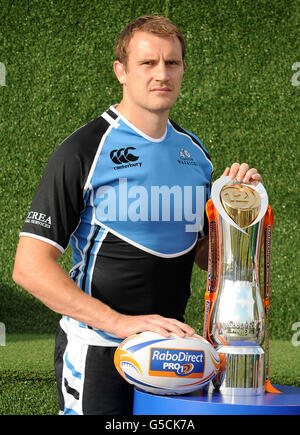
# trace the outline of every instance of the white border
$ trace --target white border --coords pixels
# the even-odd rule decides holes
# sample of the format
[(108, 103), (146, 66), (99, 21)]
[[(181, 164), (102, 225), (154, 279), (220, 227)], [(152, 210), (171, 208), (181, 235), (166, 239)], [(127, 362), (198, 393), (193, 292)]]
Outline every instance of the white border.
[(129, 121), (116, 109), (114, 105), (113, 105), (111, 106), (110, 107), (110, 111), (111, 110), (125, 123), (133, 130), (141, 136), (148, 140), (148, 141), (157, 143), (162, 142), (165, 138), (167, 134), (167, 126), (164, 135), (160, 138), (156, 139), (149, 136), (140, 130), (136, 127)]
[(107, 230), (111, 233), (117, 236), (117, 237), (138, 248), (153, 255), (155, 255), (164, 258), (173, 258), (178, 257), (187, 253), (191, 250), (192, 250), (198, 240), (198, 232), (195, 233), (195, 237), (196, 239), (191, 246), (184, 250), (185, 251), (178, 252), (174, 254), (164, 254), (150, 249), (136, 242), (135, 242), (119, 233), (117, 231), (113, 230), (108, 226), (96, 219), (95, 218), (95, 222)]
[(22, 232), (18, 235), (21, 237), (22, 236), (32, 237), (31, 238), (37, 239), (44, 242), (49, 244), (55, 247), (59, 250), (60, 250), (62, 254), (66, 251), (65, 250), (62, 246), (55, 242), (50, 239), (31, 233), (23, 232)]
[(105, 133), (102, 137), (100, 142), (92, 164), (83, 190), (83, 199), (90, 185), (90, 182), (95, 170), (95, 168), (98, 162), (100, 153), (101, 153), (104, 143), (107, 137), (111, 131), (114, 126), (114, 124), (111, 124), (109, 128), (107, 129)]

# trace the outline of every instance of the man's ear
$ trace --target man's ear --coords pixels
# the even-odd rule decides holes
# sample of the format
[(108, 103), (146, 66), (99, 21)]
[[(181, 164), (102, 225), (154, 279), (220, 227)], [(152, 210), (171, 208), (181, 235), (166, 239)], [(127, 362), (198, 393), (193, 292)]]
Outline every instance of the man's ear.
[(117, 78), (122, 85), (126, 84), (126, 69), (124, 64), (119, 61), (114, 61), (113, 67), (114, 69), (115, 75), (116, 73)]

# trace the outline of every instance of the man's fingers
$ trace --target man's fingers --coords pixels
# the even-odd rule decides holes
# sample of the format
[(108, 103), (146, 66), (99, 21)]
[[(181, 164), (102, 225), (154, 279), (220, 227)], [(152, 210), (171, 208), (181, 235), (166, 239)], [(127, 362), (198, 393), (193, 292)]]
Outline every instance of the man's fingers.
[(116, 331), (114, 332), (117, 336), (121, 338), (125, 338), (131, 335), (145, 331), (149, 331), (157, 333), (165, 337), (169, 337), (170, 333), (174, 333), (180, 337), (184, 337), (186, 335), (192, 335), (196, 332), (190, 326), (175, 319), (166, 318), (162, 316), (158, 315), (150, 315), (132, 316), (120, 315), (119, 321), (116, 327)]
[(242, 181), (245, 183), (249, 183), (254, 181), (255, 182), (260, 182), (262, 181), (262, 177), (261, 176), (255, 168), (250, 168), (252, 169), (248, 170)]
[(163, 316), (154, 316), (149, 318), (149, 323), (155, 327), (159, 327), (159, 328), (164, 330), (165, 334), (174, 333), (180, 337), (184, 337), (186, 335), (193, 335), (195, 332), (193, 328), (192, 328), (188, 325), (175, 319), (162, 317)]
[(229, 176), (231, 180), (235, 179), (239, 182), (242, 182), (249, 168), (249, 166), (247, 163), (243, 163), (240, 165), (239, 163), (235, 163), (231, 166)]
[(223, 176), (229, 176), (230, 179), (249, 184), (257, 184), (258, 182), (262, 182), (262, 178), (260, 174), (258, 172), (256, 168), (253, 168), (249, 169), (249, 165), (246, 163), (238, 164), (240, 163), (236, 162), (232, 164), (230, 168), (227, 167), (222, 175)]
[(245, 163), (242, 163), (240, 167), (236, 179), (237, 177), (237, 181), (242, 182), (243, 182), (244, 179), (246, 175), (249, 170), (249, 165)]
[(227, 176), (228, 176), (230, 172), (230, 168), (228, 167), (227, 166), (224, 172), (223, 171), (222, 177)]
[(241, 165), (238, 163), (236, 162), (232, 164), (230, 168), (229, 173), (228, 175), (231, 180), (232, 180), (236, 178), (239, 171)]
[(195, 334), (195, 330), (191, 327), (190, 326), (175, 319), (167, 319), (169, 327), (169, 331), (175, 333), (175, 334), (180, 336), (191, 335)]

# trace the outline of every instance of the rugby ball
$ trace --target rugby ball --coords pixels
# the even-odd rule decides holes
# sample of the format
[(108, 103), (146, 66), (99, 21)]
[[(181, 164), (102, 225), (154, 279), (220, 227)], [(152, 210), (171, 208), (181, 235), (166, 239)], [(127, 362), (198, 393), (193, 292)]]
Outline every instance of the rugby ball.
[(217, 352), (210, 343), (203, 338), (197, 335), (181, 338), (172, 333), (168, 339), (156, 333), (146, 331), (129, 337), (122, 342), (117, 348), (114, 355), (114, 363), (118, 371), (125, 380), (144, 391), (160, 395), (166, 395), (185, 394), (204, 387), (214, 378), (218, 370), (220, 363), (219, 357)]

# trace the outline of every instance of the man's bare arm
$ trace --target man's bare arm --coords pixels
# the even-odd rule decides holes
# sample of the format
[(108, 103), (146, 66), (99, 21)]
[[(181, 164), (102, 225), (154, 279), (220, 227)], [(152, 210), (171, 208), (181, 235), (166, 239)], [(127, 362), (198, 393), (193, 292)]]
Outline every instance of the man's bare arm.
[(135, 333), (149, 330), (167, 337), (171, 331), (180, 336), (187, 334), (193, 334), (194, 330), (189, 326), (174, 319), (169, 319), (155, 314), (151, 315), (128, 316), (119, 313), (97, 299), (90, 296), (83, 292), (60, 266), (57, 261), (61, 252), (55, 247), (42, 241), (26, 236), (21, 236), (17, 250), (13, 275), (13, 280), (55, 312), (68, 316), (88, 325), (115, 335), (120, 338), (124, 338)]

